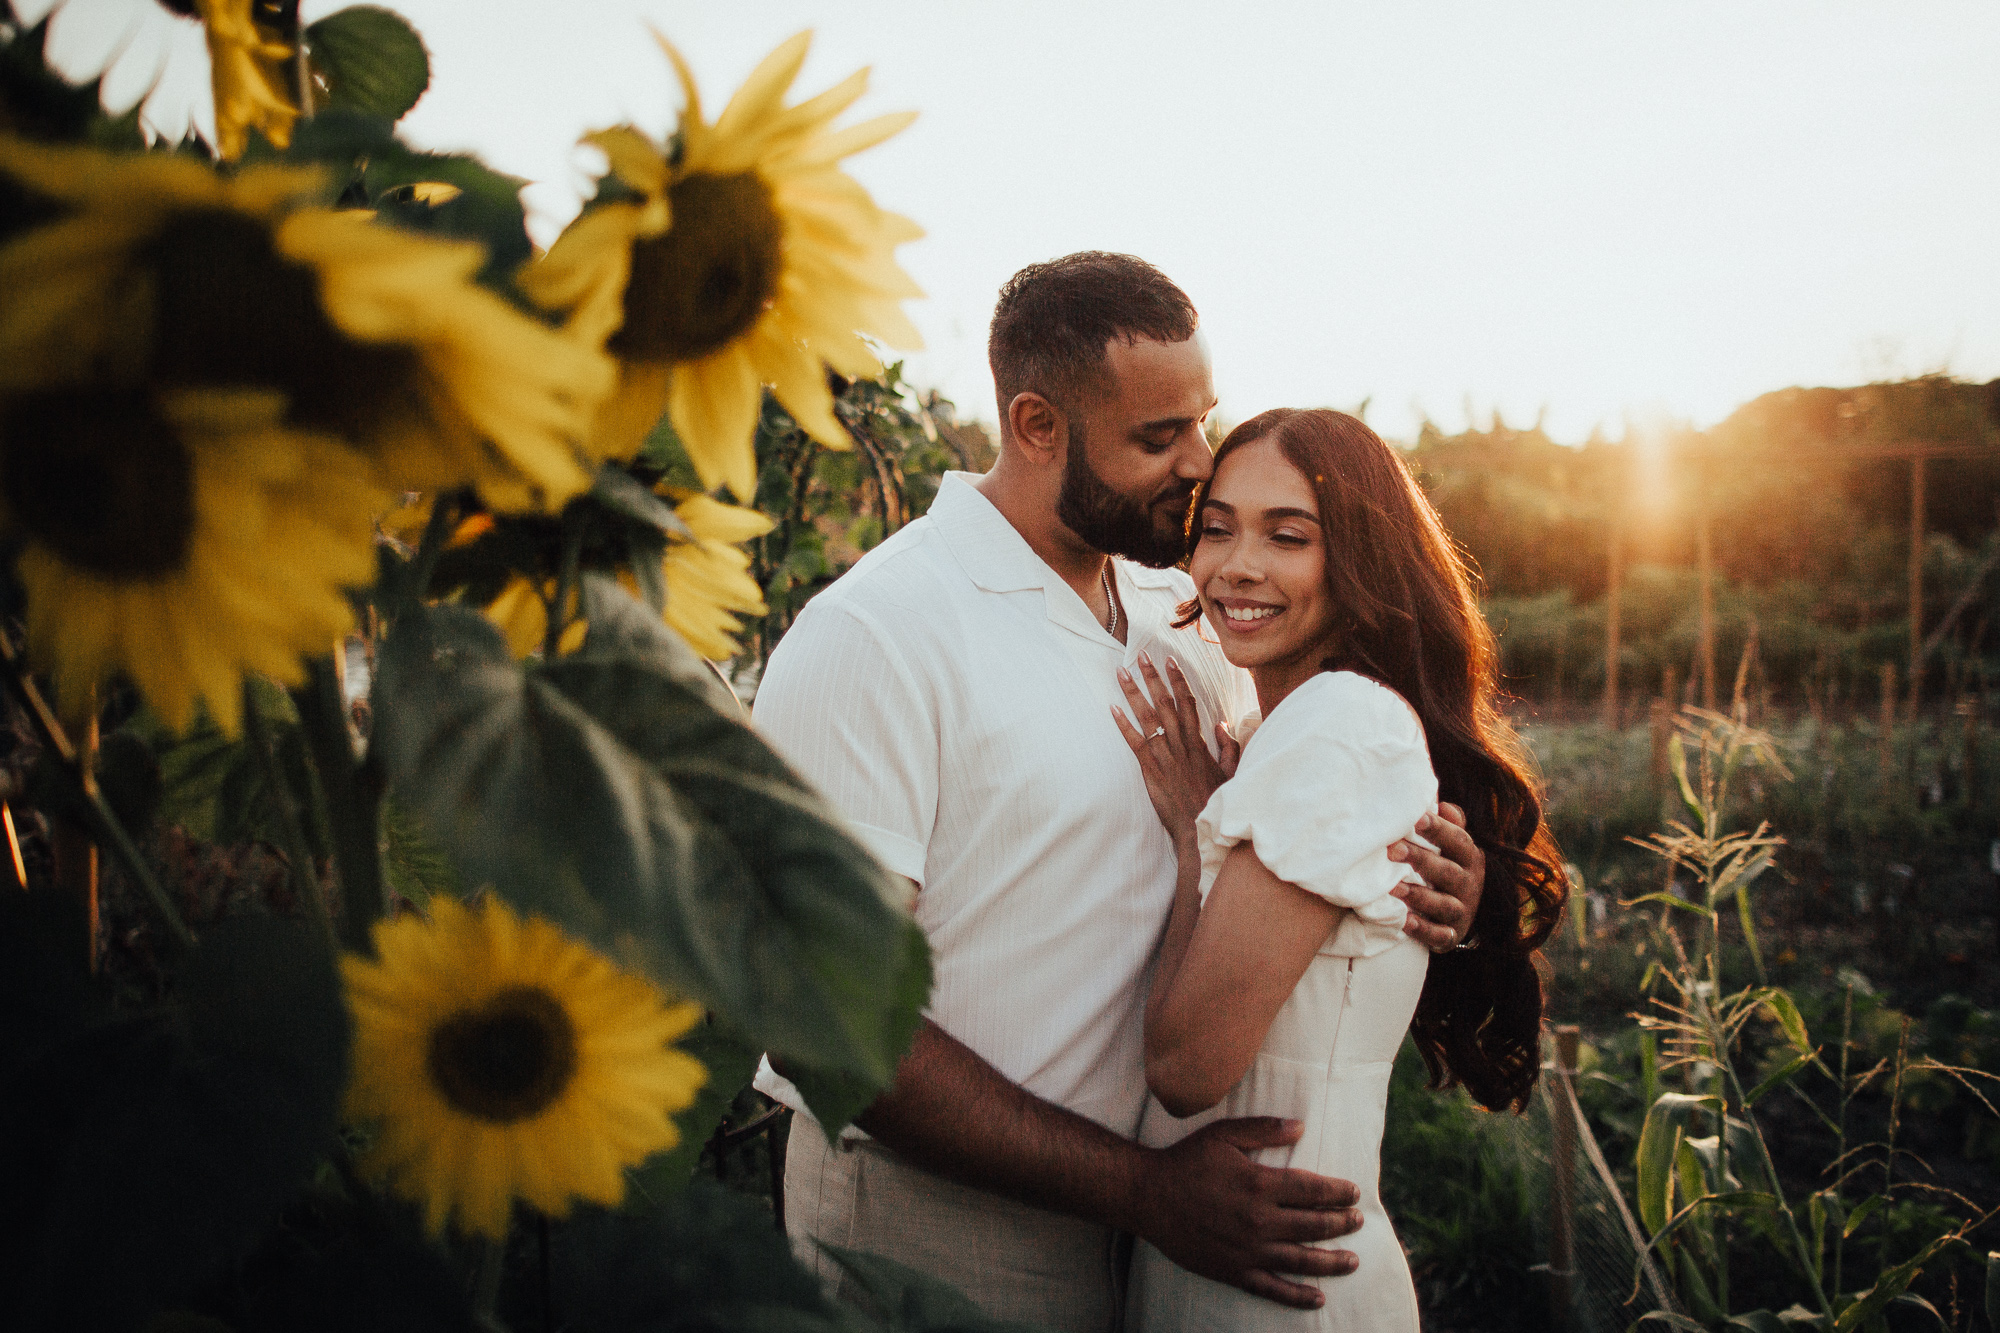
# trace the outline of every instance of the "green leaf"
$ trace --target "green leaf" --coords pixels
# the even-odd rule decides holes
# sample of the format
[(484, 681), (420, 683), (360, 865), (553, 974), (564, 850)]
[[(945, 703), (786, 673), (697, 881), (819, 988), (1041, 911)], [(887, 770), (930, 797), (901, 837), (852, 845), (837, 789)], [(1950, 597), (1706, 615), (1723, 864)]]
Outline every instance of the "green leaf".
[(1652, 902), (1659, 902), (1706, 919), (1710, 914), (1709, 910), (1702, 905), (1665, 891), (1655, 891), (1630, 900), (1624, 900), (1620, 905), (1627, 906), (1635, 906)]
[(656, 1333), (661, 1330), (754, 1330), (768, 1333), (835, 1333), (850, 1327), (823, 1294), (815, 1276), (798, 1263), (764, 1203), (698, 1176), (679, 1194), (655, 1207), (616, 1209), (580, 1208), (567, 1220), (549, 1226), (548, 1264), (551, 1323), (544, 1315), (539, 1243), (517, 1243), (501, 1290), (498, 1313), (502, 1327), (523, 1331), (556, 1328), (604, 1333)]
[(1702, 806), (1692, 787), (1688, 773), (1686, 746), (1681, 735), (1677, 734), (1670, 738), (1668, 747), (1670, 767), (1685, 805), (1696, 818), (1701, 818), (1703, 814)]
[(713, 1016), (697, 1026), (676, 1043), (677, 1048), (701, 1061), (709, 1074), (693, 1105), (673, 1117), (681, 1139), (674, 1148), (654, 1156), (634, 1172), (635, 1180), (647, 1194), (660, 1199), (682, 1191), (697, 1169), (703, 1148), (722, 1121), (734, 1099), (754, 1076), (761, 1051)]
[(306, 27), (305, 40), (311, 64), (327, 85), (328, 105), (396, 122), (412, 109), (430, 85), (431, 70), (424, 44), (415, 29), (403, 17), (376, 6), (362, 5), (340, 10)]
[(1936, 1238), (1920, 1249), (1909, 1259), (1879, 1274), (1874, 1285), (1851, 1305), (1841, 1311), (1835, 1323), (1835, 1333), (1852, 1333), (1873, 1319), (1904, 1293), (1926, 1265), (1942, 1250), (1949, 1245), (1961, 1243), (1955, 1234), (1947, 1233)]
[(1989, 1251), (1986, 1257), (1983, 1306), (1990, 1327), (2000, 1330), (2000, 1251)]
[(1714, 1096), (1664, 1092), (1649, 1108), (1636, 1152), (1637, 1193), (1640, 1218), (1650, 1235), (1657, 1235), (1666, 1225), (1672, 1213), (1673, 1176), (1684, 1134), (1698, 1111), (1714, 1112), (1720, 1105)]
[(1812, 1055), (1803, 1055), (1792, 1058), (1744, 1095), (1744, 1106), (1752, 1106), (1771, 1091), (1784, 1084), (1812, 1062)]
[(694, 540), (694, 534), (672, 505), (638, 481), (621, 467), (608, 463), (600, 467), (588, 495), (610, 512), (651, 527), (661, 534), (684, 540)]
[(1842, 1228), (1842, 1239), (1852, 1239), (1866, 1218), (1885, 1204), (1886, 1195), (1877, 1194), (1870, 1196), (1849, 1213)]
[(715, 1010), (749, 1040), (802, 1066), (850, 1074), (878, 1088), (888, 1085), (929, 989), (928, 951), (914, 923), (896, 906), (893, 882), (757, 736), (722, 708), (729, 695), (703, 663), (639, 602), (605, 578), (584, 581), (590, 632), (581, 652), (530, 672), (513, 662), (497, 629), (477, 613), (451, 606), (411, 610), (399, 622), (378, 656), (376, 745), (398, 794), (416, 810), (471, 884), (486, 884)]
[(985, 1313), (963, 1293), (941, 1281), (882, 1256), (820, 1242), (823, 1250), (836, 1261), (865, 1296), (865, 1309), (880, 1319), (885, 1333), (1041, 1333), (1040, 1326), (997, 1319)]
[[(496, 171), (470, 155), (418, 152), (399, 141), (387, 119), (340, 107), (332, 107), (299, 124), (282, 161), (327, 165), (335, 176), (335, 193), (345, 200), (375, 209), (381, 222), (441, 236), (478, 241), (487, 248), (487, 262), (478, 279), (512, 297), (505, 280), (533, 254), (519, 193), (524, 181)], [(446, 202), (432, 204), (416, 201), (405, 187), (430, 183), (453, 185), (460, 193)]]
[(1816, 1049), (1810, 1040), (1804, 1020), (1795, 1002), (1787, 991), (1774, 987), (1759, 987), (1746, 992), (1745, 998), (1766, 1009), (1778, 1023), (1795, 1052), (1809, 1058), (1816, 1054)]
[[(331, 1137), (346, 1076), (347, 1018), (330, 954), (318, 934), (302, 923), (246, 915), (210, 926), (176, 978), (176, 999), (152, 1012), (79, 1023), (19, 988), (38, 982), (33, 969), (0, 969), (0, 1030), (17, 1034), (0, 1063), (0, 1180), (5, 1180), (8, 1207), (0, 1212), (0, 1274), (11, 1320), (24, 1327), (136, 1327), (147, 1312), (179, 1301), (250, 1248), (289, 1200)], [(20, 895), (0, 896), (0, 939), (32, 932)], [(40, 1015), (39, 1040), (23, 1052), (18, 1032)]]

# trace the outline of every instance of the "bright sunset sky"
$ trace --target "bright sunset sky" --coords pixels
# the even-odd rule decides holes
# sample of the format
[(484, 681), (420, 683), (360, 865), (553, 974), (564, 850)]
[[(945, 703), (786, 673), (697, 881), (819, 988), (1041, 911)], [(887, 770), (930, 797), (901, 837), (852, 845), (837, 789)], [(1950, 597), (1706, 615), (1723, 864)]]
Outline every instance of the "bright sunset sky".
[[(966, 414), (993, 417), (982, 343), (995, 289), (1021, 264), (1085, 247), (1129, 250), (1162, 265), (1196, 300), (1214, 351), (1222, 416), (1235, 421), (1272, 405), (1357, 405), (1387, 434), (1409, 436), (1424, 413), (1451, 430), (1498, 409), (1515, 425), (1546, 415), (1559, 440), (1664, 417), (1711, 423), (1754, 394), (1795, 383), (1839, 384), (1940, 369), (1978, 380), (2000, 376), (2000, 12), (1993, 0), (1674, 2), (1335, 0), (1281, 4), (1011, 0), (737, 0), (396, 0), (430, 45), (435, 81), (404, 130), (422, 146), (476, 150), (496, 167), (528, 179), (532, 231), (545, 242), (578, 207), (591, 156), (573, 147), (583, 130), (629, 120), (657, 136), (670, 129), (678, 96), (644, 23), (675, 39), (694, 65), (712, 116), (764, 52), (803, 26), (818, 30), (800, 96), (872, 64), (873, 88), (849, 119), (915, 107), (922, 118), (901, 137), (849, 162), (882, 205), (914, 217), (930, 234), (900, 253), (929, 296), (911, 311), (930, 346), (910, 358), (911, 379), (941, 388)], [(163, 39), (174, 43), (159, 115), (206, 78), (200, 44), (140, 0), (71, 0), (53, 39), (61, 59), (99, 63), (145, 17), (111, 83), (128, 100), (151, 77)], [(306, 0), (309, 19), (344, 6)]]

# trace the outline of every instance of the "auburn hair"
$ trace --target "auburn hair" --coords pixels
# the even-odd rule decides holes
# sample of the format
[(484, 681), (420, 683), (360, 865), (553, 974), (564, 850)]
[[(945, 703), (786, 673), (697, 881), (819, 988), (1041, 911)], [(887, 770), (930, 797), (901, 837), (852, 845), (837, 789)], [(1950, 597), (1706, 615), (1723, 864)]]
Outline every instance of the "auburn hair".
[[(1227, 435), (1190, 512), (1190, 551), (1213, 478), (1234, 451), (1269, 436), (1316, 495), (1335, 629), (1322, 670), (1350, 670), (1395, 690), (1414, 708), (1423, 726), (1441, 797), (1465, 810), (1467, 831), (1485, 855), (1484, 885), (1467, 947), (1433, 957), (1411, 1029), (1435, 1087), (1462, 1084), (1485, 1107), (1524, 1109), (1539, 1075), (1543, 994), (1536, 953), (1559, 922), (1569, 888), (1560, 853), (1544, 821), (1538, 784), (1522, 743), (1499, 709), (1498, 645), (1477, 604), (1476, 574), (1396, 451), (1352, 415), (1326, 410), (1275, 409), (1248, 420)], [(1198, 600), (1180, 608), (1183, 627), (1202, 615)]]

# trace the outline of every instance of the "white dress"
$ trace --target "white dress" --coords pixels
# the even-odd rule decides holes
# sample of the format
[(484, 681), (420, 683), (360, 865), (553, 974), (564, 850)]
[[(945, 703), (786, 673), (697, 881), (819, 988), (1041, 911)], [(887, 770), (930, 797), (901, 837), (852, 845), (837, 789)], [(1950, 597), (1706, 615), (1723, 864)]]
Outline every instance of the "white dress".
[(1418, 1002), (1429, 960), (1428, 950), (1402, 933), (1405, 907), (1388, 893), (1398, 882), (1420, 882), (1412, 870), (1386, 857), (1390, 843), (1413, 834), (1416, 819), (1436, 807), (1437, 787), (1420, 723), (1399, 695), (1353, 672), (1322, 672), (1288, 694), (1246, 744), (1235, 776), (1216, 791), (1198, 819), (1204, 902), (1227, 851), (1246, 840), (1273, 873), (1346, 909), (1279, 1013), (1248, 1072), (1218, 1106), (1182, 1121), (1148, 1098), (1139, 1136), (1147, 1146), (1165, 1147), (1215, 1119), (1274, 1115), (1304, 1121), (1304, 1135), (1293, 1147), (1259, 1151), (1259, 1162), (1351, 1180), (1361, 1189), (1361, 1231), (1324, 1246), (1356, 1252), (1360, 1268), (1346, 1277), (1309, 1279), (1327, 1295), (1320, 1311), (1293, 1310), (1181, 1269), (1144, 1240), (1135, 1247), (1125, 1321), (1132, 1333), (1233, 1333), (1266, 1330), (1417, 1333), (1418, 1312), (1407, 1263), (1379, 1197), (1379, 1154), (1391, 1066)]

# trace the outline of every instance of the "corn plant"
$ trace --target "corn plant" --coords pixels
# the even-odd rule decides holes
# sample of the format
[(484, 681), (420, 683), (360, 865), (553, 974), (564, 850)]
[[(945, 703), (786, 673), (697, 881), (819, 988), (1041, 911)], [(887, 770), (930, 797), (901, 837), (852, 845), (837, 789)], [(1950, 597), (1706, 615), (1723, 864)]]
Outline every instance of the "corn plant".
[[(1670, 766), (1690, 818), (1637, 842), (1665, 862), (1665, 885), (1626, 903), (1627, 908), (1658, 904), (1657, 955), (1642, 989), (1656, 989), (1649, 1009), (1634, 1016), (1646, 1031), (1647, 1112), (1636, 1152), (1637, 1211), (1653, 1250), (1664, 1251), (1684, 1311), (1653, 1311), (1639, 1320), (1689, 1330), (1810, 1328), (1836, 1333), (1887, 1330), (1885, 1311), (1895, 1305), (1944, 1317), (1910, 1285), (1947, 1252), (1967, 1250), (1967, 1236), (1995, 1215), (1951, 1195), (1960, 1212), (1897, 1263), (1879, 1262), (1865, 1284), (1850, 1289), (1849, 1243), (1871, 1217), (1884, 1217), (1896, 1202), (1898, 1164), (1909, 1155), (1895, 1144), (1905, 1078), (1920, 1070), (1953, 1078), (1993, 1110), (1979, 1083), (1993, 1075), (1906, 1058), (1906, 1049), (1866, 1070), (1853, 1069), (1851, 982), (1835, 1069), (1814, 1043), (1792, 995), (1766, 982), (1750, 894), (1785, 841), (1761, 822), (1750, 832), (1726, 828), (1731, 779), (1750, 767), (1788, 777), (1773, 737), (1748, 725), (1740, 701), (1730, 715), (1689, 708), (1669, 746)], [(1825, 1185), (1798, 1199), (1787, 1193), (1754, 1108), (1780, 1091), (1804, 1100), (1838, 1144)], [(1786, 1310), (1735, 1312), (1731, 1294), (1731, 1237), (1781, 1259), (1801, 1298)], [(1849, 1144), (1850, 1110), (1857, 1096), (1886, 1082), (1890, 1100), (1889, 1129), (1883, 1140)], [(1742, 1046), (1746, 1030), (1759, 1018), (1774, 1022), (1781, 1044), (1777, 1066), (1746, 1087)], [(1755, 978), (1732, 992), (1724, 964), (1723, 917), (1733, 906)], [(1988, 1256), (1988, 1322), (2000, 1321), (2000, 1256)], [(1839, 1096), (1830, 1113), (1803, 1085), (1808, 1070), (1832, 1082)], [(1662, 1090), (1660, 1076), (1677, 1073), (1682, 1087)], [(1903, 1192), (1935, 1189), (1905, 1180)]]

